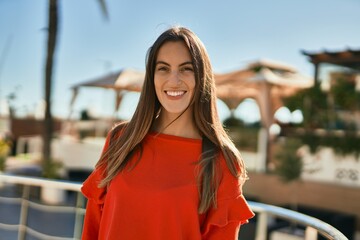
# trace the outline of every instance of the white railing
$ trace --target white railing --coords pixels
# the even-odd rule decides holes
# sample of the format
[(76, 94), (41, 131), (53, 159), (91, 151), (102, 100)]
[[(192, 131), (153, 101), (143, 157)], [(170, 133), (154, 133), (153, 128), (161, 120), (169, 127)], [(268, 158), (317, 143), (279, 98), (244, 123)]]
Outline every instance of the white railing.
[[(62, 181), (56, 181), (39, 178), (14, 176), (10, 175), (4, 175), (0, 174), (0, 189), (10, 185), (22, 185), (22, 192), (21, 197), (8, 197), (0, 196), (0, 208), (2, 204), (14, 204), (20, 206), (20, 211), (19, 222), (15, 224), (8, 224), (0, 222), (0, 230), (11, 231), (18, 231), (17, 238), (19, 240), (26, 239), (27, 235), (43, 240), (60, 240), (81, 239), (81, 234), (83, 221), (83, 217), (85, 213), (84, 202), (84, 198), (80, 192), (81, 184), (72, 182)], [(38, 229), (36, 230), (28, 225), (29, 209), (36, 210), (42, 213), (62, 214), (67, 213), (75, 214), (73, 232), (72, 236), (63, 237), (46, 234)], [(44, 187), (57, 189), (65, 191), (73, 191), (76, 195), (76, 204), (73, 206), (67, 206), (66, 204), (60, 205), (50, 205), (40, 201), (35, 201), (30, 199), (30, 187)], [(60, 227), (65, 223), (56, 222), (55, 225)]]
[[(83, 222), (83, 217), (85, 213), (84, 203), (84, 199), (80, 191), (81, 184), (72, 182), (62, 181), (55, 181), (38, 178), (7, 175), (0, 174), (0, 191), (2, 185), (14, 184), (23, 186), (22, 197), (4, 197), (0, 196), (0, 210), (2, 204), (19, 204), (21, 208), (20, 212), (19, 223), (15, 224), (10, 224), (0, 223), (0, 230), (11, 231), (18, 231), (17, 239), (21, 240), (25, 239), (27, 234), (39, 239), (54, 240), (80, 239)], [(269, 217), (274, 217), (281, 218), (288, 221), (305, 227), (304, 240), (316, 240), (318, 233), (328, 239), (335, 240), (347, 240), (347, 238), (339, 231), (330, 225), (315, 218), (286, 209), (270, 205), (249, 201), (250, 206), (257, 216), (255, 240), (267, 240), (268, 224)], [(74, 228), (72, 237), (68, 237), (52, 236), (28, 226), (28, 213), (30, 208), (39, 210), (39, 211), (48, 213), (51, 212), (62, 213), (66, 212), (75, 214)], [(30, 194), (30, 187), (49, 187), (76, 192), (77, 198), (75, 206), (60, 206), (48, 205), (40, 201), (35, 202), (29, 198)], [(58, 227), (62, 225), (62, 222), (57, 222)]]
[(256, 202), (249, 201), (249, 204), (254, 212), (256, 212), (258, 220), (256, 230), (256, 240), (263, 240), (267, 239), (267, 230), (269, 217), (273, 217), (280, 218), (286, 220), (292, 224), (296, 224), (300, 226), (305, 226), (304, 240), (317, 240), (318, 233), (324, 237), (331, 240), (347, 240), (348, 238), (343, 235), (340, 231), (328, 224), (316, 218), (306, 215), (290, 210), (275, 206)]

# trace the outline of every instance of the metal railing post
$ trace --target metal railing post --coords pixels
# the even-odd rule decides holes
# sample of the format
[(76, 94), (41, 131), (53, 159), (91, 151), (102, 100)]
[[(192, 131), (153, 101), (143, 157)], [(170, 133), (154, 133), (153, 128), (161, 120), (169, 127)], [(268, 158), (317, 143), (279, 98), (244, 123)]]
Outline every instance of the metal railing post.
[(305, 240), (317, 240), (318, 238), (318, 231), (312, 227), (308, 226), (307, 228), (306, 226), (305, 233)]
[(256, 240), (266, 240), (267, 238), (267, 224), (268, 226), (267, 220), (268, 216), (266, 212), (259, 212), (258, 214), (257, 212), (258, 222), (256, 228)]
[(82, 207), (84, 203), (84, 199), (81, 192), (77, 192), (76, 208), (75, 213), (75, 220), (74, 233), (73, 235), (75, 239), (79, 239), (81, 238), (82, 228), (83, 226), (82, 215), (84, 215), (85, 210), (82, 209)]
[(30, 186), (28, 185), (23, 185), (23, 190), (21, 202), (21, 209), (19, 227), (18, 236), (18, 240), (25, 240), (26, 236), (26, 231), (28, 212), (29, 204), (28, 200), (30, 191)]

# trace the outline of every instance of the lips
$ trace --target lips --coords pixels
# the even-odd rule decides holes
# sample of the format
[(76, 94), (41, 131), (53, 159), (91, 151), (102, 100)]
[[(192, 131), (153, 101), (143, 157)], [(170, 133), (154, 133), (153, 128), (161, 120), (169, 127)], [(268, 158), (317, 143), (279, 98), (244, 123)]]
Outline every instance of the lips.
[(178, 97), (183, 95), (187, 92), (185, 91), (181, 91), (177, 90), (179, 91), (165, 91), (165, 93), (169, 96), (174, 97)]

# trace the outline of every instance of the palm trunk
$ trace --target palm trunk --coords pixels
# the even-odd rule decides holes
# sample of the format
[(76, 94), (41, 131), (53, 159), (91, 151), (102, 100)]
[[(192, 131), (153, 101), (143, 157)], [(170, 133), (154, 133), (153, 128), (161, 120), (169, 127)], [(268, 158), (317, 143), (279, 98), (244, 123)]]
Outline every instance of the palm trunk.
[(55, 54), (56, 42), (58, 26), (58, 0), (49, 0), (49, 13), (48, 32), (47, 53), (45, 75), (45, 103), (46, 103), (44, 124), (43, 137), (43, 167), (49, 166), (51, 159), (51, 144), (53, 129), (53, 122), (51, 110), (51, 97), (52, 83), (54, 55)]

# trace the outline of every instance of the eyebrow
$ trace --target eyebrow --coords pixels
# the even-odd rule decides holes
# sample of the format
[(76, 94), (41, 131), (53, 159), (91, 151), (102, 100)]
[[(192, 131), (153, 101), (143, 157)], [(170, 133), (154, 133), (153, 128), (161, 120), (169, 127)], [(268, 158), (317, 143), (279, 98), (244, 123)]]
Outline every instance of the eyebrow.
[[(192, 65), (194, 64), (190, 61), (186, 61), (188, 62), (184, 62), (178, 65), (181, 66), (179, 67), (190, 64)], [(165, 65), (170, 66), (170, 64), (163, 61), (158, 61), (157, 60), (156, 65), (160, 64), (164, 64)]]

